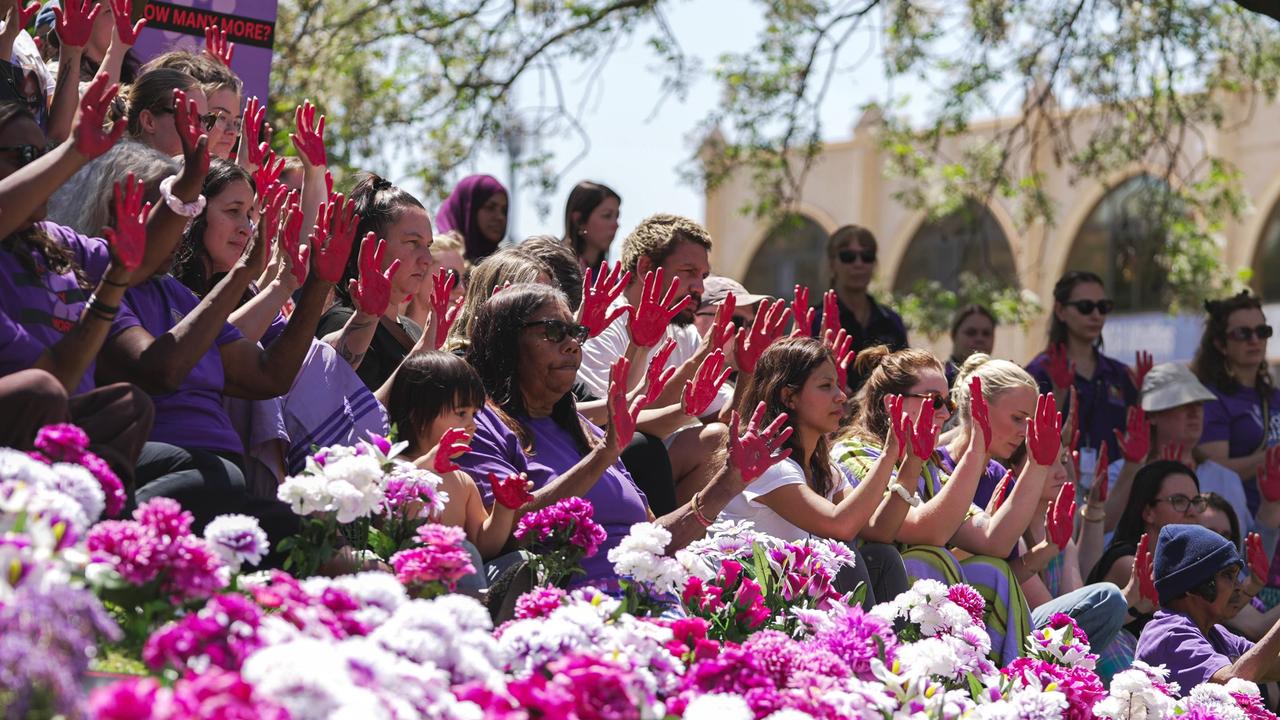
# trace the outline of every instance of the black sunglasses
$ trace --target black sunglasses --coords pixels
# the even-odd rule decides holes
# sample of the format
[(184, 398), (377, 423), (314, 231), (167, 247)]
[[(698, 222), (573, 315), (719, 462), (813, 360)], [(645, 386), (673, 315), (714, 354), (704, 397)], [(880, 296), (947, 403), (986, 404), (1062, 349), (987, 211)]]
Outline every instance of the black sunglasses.
[(529, 328), (542, 325), (544, 339), (553, 343), (563, 342), (567, 338), (571, 338), (581, 344), (589, 337), (590, 329), (583, 325), (569, 323), (556, 319), (526, 322), (522, 328)]
[[(206, 131), (211, 131), (215, 126), (219, 119), (218, 114), (212, 112), (197, 116)], [(176, 114), (175, 108), (166, 106), (153, 109), (153, 113), (163, 113)]]
[(1114, 308), (1114, 301), (1107, 299), (1098, 301), (1088, 300), (1081, 300), (1066, 302), (1062, 304), (1073, 307), (1079, 312), (1084, 315), (1092, 314), (1096, 310), (1103, 315), (1109, 314)]
[(13, 152), (18, 154), (18, 166), (21, 167), (31, 163), (48, 153), (52, 147), (46, 145), (43, 147), (27, 144), (8, 146), (0, 147), (0, 152)]
[(871, 264), (876, 262), (877, 254), (875, 250), (868, 250), (858, 251), (845, 249), (838, 252), (837, 256), (840, 261), (845, 264), (851, 264), (859, 259), (866, 264)]
[(1238, 327), (1225, 331), (1226, 338), (1242, 342), (1246, 342), (1252, 339), (1256, 335), (1259, 339), (1266, 340), (1273, 336), (1273, 328), (1266, 324), (1262, 324), (1255, 327)]
[(908, 394), (907, 397), (915, 397), (930, 400), (935, 411), (945, 406), (949, 413), (955, 414), (957, 407), (949, 395), (935, 392), (929, 392), (927, 393), (918, 393)]

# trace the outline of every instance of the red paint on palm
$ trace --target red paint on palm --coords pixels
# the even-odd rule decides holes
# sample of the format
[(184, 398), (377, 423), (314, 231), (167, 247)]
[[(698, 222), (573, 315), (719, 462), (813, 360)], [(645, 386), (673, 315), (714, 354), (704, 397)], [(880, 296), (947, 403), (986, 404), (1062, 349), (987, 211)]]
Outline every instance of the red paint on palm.
[(452, 460), (470, 451), (471, 436), (464, 428), (449, 428), (442, 435), (436, 447), (436, 452), (433, 461), (433, 470), (438, 473), (449, 473), (461, 468)]
[(1145, 412), (1139, 407), (1129, 407), (1127, 416), (1126, 431), (1123, 435), (1118, 429), (1114, 431), (1120, 450), (1127, 461), (1137, 463), (1145, 462), (1150, 450), (1151, 435), (1150, 426), (1145, 417)]
[(303, 105), (295, 108), (295, 126), (296, 132), (290, 134), (290, 138), (301, 158), (313, 167), (327, 166), (327, 152), (324, 141), (325, 116), (321, 115), (316, 121), (316, 108), (309, 100), (305, 100)]
[(235, 49), (235, 43), (228, 41), (228, 30), (220, 30), (219, 25), (212, 25), (205, 28), (206, 52), (227, 67), (231, 67)]
[(746, 429), (740, 427), (741, 418), (736, 410), (731, 414), (729, 446), (730, 463), (739, 473), (745, 485), (749, 484), (775, 464), (789, 457), (792, 449), (783, 447), (792, 434), (792, 428), (786, 425), (788, 418), (786, 413), (779, 414), (767, 427), (760, 427), (767, 406), (762, 402), (756, 407)]
[(726, 366), (726, 356), (723, 350), (717, 349), (709, 355), (698, 368), (693, 378), (686, 382), (682, 396), (682, 407), (685, 414), (694, 417), (700, 417), (706, 413), (717, 396), (721, 388), (730, 376), (732, 369)]
[(1038, 397), (1036, 412), (1034, 416), (1028, 420), (1026, 442), (1030, 455), (1036, 464), (1048, 467), (1057, 462), (1061, 445), (1062, 419), (1054, 404), (1053, 395), (1043, 394)]
[(375, 232), (369, 232), (361, 243), (358, 263), (359, 269), (359, 279), (350, 281), (349, 294), (357, 310), (372, 316), (381, 316), (390, 304), (392, 281), (401, 264), (400, 260), (394, 260), (384, 272), (382, 266), (386, 249), (386, 241), (377, 239)]
[(633, 342), (639, 347), (651, 347), (659, 341), (673, 318), (694, 301), (688, 295), (677, 303), (675, 298), (678, 291), (679, 282), (678, 278), (673, 278), (669, 286), (664, 284), (664, 271), (660, 268), (645, 274), (641, 299), (631, 319), (630, 330)]
[(106, 73), (99, 73), (81, 95), (73, 133), (75, 149), (84, 156), (90, 159), (98, 157), (115, 145), (125, 132), (127, 125), (123, 118), (115, 121), (109, 130), (104, 127), (108, 111), (119, 91), (118, 84), (110, 83)]
[(631, 279), (631, 272), (623, 272), (621, 262), (617, 262), (609, 271), (603, 271), (597, 276), (593, 277), (593, 270), (589, 267), (584, 274), (580, 322), (590, 330), (590, 337), (596, 337), (620, 317), (631, 311), (629, 306), (619, 306), (609, 313), (609, 307), (625, 290)]
[(150, 203), (143, 204), (144, 186), (142, 182), (135, 179), (134, 173), (129, 173), (124, 183), (115, 183), (113, 194), (115, 214), (115, 226), (104, 228), (103, 233), (113, 257), (125, 271), (133, 271), (139, 267), (145, 254), (146, 244), (146, 223), (151, 207)]
[(1048, 352), (1048, 361), (1046, 369), (1054, 389), (1063, 390), (1074, 386), (1075, 372), (1074, 364), (1068, 360), (1065, 344), (1060, 343), (1049, 347)]
[(974, 426), (982, 435), (982, 446), (984, 451), (989, 450), (992, 439), (992, 434), (988, 404), (982, 391), (981, 378), (975, 375), (970, 379), (970, 413)]
[(71, 47), (84, 47), (90, 39), (96, 18), (103, 8), (96, 0), (64, 0), (61, 5), (52, 7), (55, 17), (55, 30), (61, 44)]
[(516, 510), (533, 501), (534, 497), (528, 489), (531, 485), (526, 473), (510, 474), (500, 478), (496, 473), (490, 472), (488, 478), (495, 502), (509, 509)]

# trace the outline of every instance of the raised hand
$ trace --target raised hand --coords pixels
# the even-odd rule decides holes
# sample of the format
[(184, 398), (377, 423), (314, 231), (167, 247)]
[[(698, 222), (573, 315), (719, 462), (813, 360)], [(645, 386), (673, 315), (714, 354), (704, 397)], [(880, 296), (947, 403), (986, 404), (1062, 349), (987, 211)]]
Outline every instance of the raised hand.
[(857, 355), (852, 347), (853, 339), (843, 328), (834, 333), (827, 331), (823, 338), (823, 342), (831, 351), (835, 360), (837, 375), (842, 391), (849, 393), (848, 376), (848, 370)]
[(1135, 365), (1127, 370), (1130, 378), (1137, 390), (1141, 391), (1142, 385), (1146, 375), (1154, 367), (1154, 362), (1151, 353), (1144, 351), (1137, 351), (1135, 359)]
[(733, 320), (733, 314), (736, 309), (736, 296), (732, 293), (728, 293), (723, 301), (717, 308), (708, 334), (704, 340), (705, 345), (709, 350), (721, 349), (725, 347), (727, 343), (736, 337), (736, 332)]
[(206, 52), (230, 69), (236, 45), (228, 40), (226, 30), (219, 30), (219, 25), (212, 25), (205, 28)]
[(0, 38), (11, 38), (10, 43), (16, 39), (18, 33), (26, 29), (40, 11), (42, 6), (40, 2), (34, 2), (24, 7), (20, 1), (12, 3), (4, 16), (5, 28)]
[(532, 501), (535, 497), (531, 494), (532, 484), (526, 473), (510, 474), (500, 478), (496, 473), (490, 472), (488, 478), (494, 499), (497, 504), (512, 510), (517, 510)]
[(1074, 363), (1068, 360), (1065, 344), (1060, 343), (1049, 347), (1048, 352), (1048, 362), (1046, 368), (1054, 390), (1064, 390), (1074, 385), (1075, 373)]
[(369, 232), (361, 242), (359, 258), (359, 279), (349, 281), (349, 294), (356, 309), (361, 312), (376, 317), (381, 316), (386, 310), (390, 303), (392, 279), (400, 267), (400, 260), (393, 260), (384, 273), (381, 269), (386, 249), (386, 240), (379, 240), (374, 232)]
[(185, 179), (189, 171), (199, 178), (197, 187), (201, 186), (209, 168), (210, 158), (207, 144), (208, 140), (200, 120), (198, 107), (194, 100), (190, 99), (182, 89), (175, 89), (173, 93), (174, 107), (174, 119), (178, 135), (183, 148), (184, 160), (182, 177)]
[(812, 336), (813, 325), (816, 309), (809, 307), (810, 291), (807, 286), (796, 284), (794, 288), (793, 300), (791, 307), (794, 320), (794, 326), (791, 337), (808, 337)]
[(1027, 420), (1026, 442), (1029, 453), (1036, 464), (1047, 467), (1057, 462), (1060, 449), (1062, 419), (1054, 404), (1053, 396), (1046, 394), (1039, 395), (1035, 416)]
[(66, 0), (61, 3), (62, 7), (54, 6), (53, 11), (55, 15), (55, 28), (59, 41), (64, 45), (71, 47), (84, 47), (90, 39), (94, 23), (98, 15), (104, 8), (94, 0)]
[(452, 459), (469, 452), (472, 436), (462, 428), (448, 428), (442, 435), (436, 447), (433, 462), (433, 470), (438, 473), (448, 473), (461, 469)]
[(1050, 541), (1057, 545), (1060, 552), (1065, 549), (1072, 536), (1074, 526), (1073, 521), (1077, 507), (1075, 500), (1075, 488), (1074, 483), (1068, 482), (1062, 485), (1056, 498), (1050, 501), (1046, 518), (1046, 532)]
[(146, 238), (146, 223), (151, 207), (151, 203), (143, 204), (144, 186), (142, 182), (135, 179), (134, 173), (129, 173), (124, 183), (116, 183), (114, 189), (115, 227), (103, 227), (103, 236), (107, 240), (113, 260), (130, 273), (139, 267), (145, 254)]
[(1094, 468), (1093, 481), (1091, 488), (1091, 504), (1103, 504), (1107, 501), (1110, 476), (1109, 475), (1109, 468), (1108, 447), (1105, 443), (1100, 446), (1096, 464)]
[(927, 402), (922, 402), (919, 414), (913, 426), (910, 441), (913, 456), (922, 461), (927, 462), (934, 452), (937, 446), (937, 440), (941, 427), (934, 423), (933, 416), (934, 412), (931, 404)]
[(970, 379), (970, 414), (977, 431), (981, 433), (983, 452), (989, 450), (992, 439), (992, 435), (988, 404), (982, 392), (981, 378), (975, 375)]
[[(692, 297), (687, 296), (675, 304), (675, 298), (679, 284), (679, 278), (673, 278), (669, 287), (664, 285), (664, 271), (659, 269), (646, 273), (639, 306), (633, 314), (630, 325), (632, 340), (638, 347), (651, 347), (659, 341), (673, 318), (693, 302)], [(666, 286), (665, 295), (661, 294)]]
[(885, 453), (895, 455), (894, 462), (899, 462), (906, 456), (911, 435), (913, 430), (911, 420), (903, 411), (904, 399), (902, 395), (886, 395), (884, 401), (889, 427), (889, 432), (885, 440)]
[(989, 516), (995, 514), (1003, 504), (1014, 478), (1013, 470), (1009, 469), (997, 484), (988, 503), (987, 512)]
[(147, 22), (145, 18), (139, 20), (134, 24), (130, 25), (132, 0), (109, 0), (114, 19), (116, 35), (124, 46), (133, 46), (136, 42), (138, 35)]
[(321, 206), (309, 244), (312, 249), (312, 261), (317, 276), (325, 282), (336, 283), (341, 279), (349, 257), (359, 219), (355, 212), (355, 201), (345, 201), (342, 194), (337, 194)]
[(1145, 461), (1150, 451), (1151, 432), (1149, 424), (1146, 420), (1144, 411), (1139, 407), (1128, 408), (1126, 431), (1123, 435), (1119, 429), (1114, 430), (1118, 445), (1126, 461), (1137, 463), (1141, 463)]
[(1266, 450), (1263, 465), (1257, 470), (1257, 481), (1260, 492), (1264, 500), (1269, 503), (1280, 501), (1280, 445)]
[(729, 457), (731, 465), (738, 470), (744, 484), (749, 484), (775, 464), (787, 458), (791, 453), (791, 449), (783, 447), (792, 434), (792, 428), (785, 425), (788, 418), (787, 413), (781, 413), (766, 428), (760, 428), (766, 406), (762, 401), (757, 406), (745, 430), (740, 429), (740, 416), (736, 410), (732, 412), (730, 422)]
[(309, 100), (305, 100), (303, 105), (296, 108), (295, 113), (295, 124), (296, 132), (290, 134), (290, 138), (302, 159), (312, 167), (322, 167), (327, 165), (327, 156), (324, 140), (325, 116), (321, 115), (317, 124), (315, 117), (317, 109)]
[(1265, 586), (1269, 573), (1269, 565), (1266, 553), (1263, 546), (1261, 536), (1257, 533), (1249, 533), (1245, 543), (1248, 566), (1252, 575)]
[(753, 373), (757, 362), (760, 356), (768, 346), (781, 337), (787, 318), (787, 303), (781, 299), (773, 302), (763, 301), (759, 304), (754, 322), (751, 328), (742, 328), (738, 332), (735, 344), (735, 359), (739, 371), (746, 374)]
[(610, 271), (602, 271), (598, 277), (593, 277), (593, 270), (589, 267), (584, 274), (582, 300), (579, 311), (579, 322), (590, 330), (589, 337), (596, 337), (620, 317), (630, 312), (631, 308), (625, 305), (615, 308), (612, 312), (608, 311), (610, 305), (623, 293), (630, 281), (632, 275), (629, 271), (623, 272), (621, 262), (617, 262)]
[(285, 209), (289, 204), (291, 200), (296, 200), (296, 195), (291, 195), (287, 187), (278, 182), (267, 186), (258, 186), (256, 201), (260, 219), (258, 225), (261, 236), (267, 241), (273, 241), (279, 233), (281, 220)]
[(730, 376), (732, 369), (726, 366), (726, 357), (723, 350), (717, 349), (707, 356), (695, 373), (694, 377), (686, 382), (682, 396), (682, 407), (685, 414), (691, 417), (700, 417), (706, 413), (717, 396), (720, 389)]
[(284, 255), (289, 261), (291, 273), (300, 287), (304, 283), (308, 274), (309, 266), (310, 246), (303, 246), (300, 239), (303, 215), (295, 196), (291, 193), (291, 201), (286, 212), (286, 217), (283, 223), (280, 238), (280, 246)]
[(272, 131), (268, 125), (263, 133), (263, 124), (266, 114), (266, 108), (256, 96), (248, 99), (243, 120), (243, 135), (242, 140), (246, 145), (247, 158), (251, 164), (257, 167), (262, 166), (264, 157), (271, 147), (269, 142)]
[[(107, 112), (119, 90), (119, 86), (110, 82), (107, 74), (103, 72), (98, 74), (83, 92), (80, 98), (79, 106), (72, 132), (75, 150), (88, 159), (96, 158), (111, 148), (123, 135), (127, 127), (126, 120), (122, 118), (115, 121), (109, 130), (105, 129), (104, 125)], [(72, 0), (72, 5), (79, 0)]]
[(616, 450), (620, 451), (629, 444), (634, 435), (638, 416), (641, 410), (641, 398), (638, 398), (629, 405), (627, 397), (627, 381), (631, 364), (626, 357), (621, 357), (611, 366), (609, 383), (607, 394), (610, 422), (609, 433), (613, 436)]
[(823, 297), (823, 314), (821, 327), (818, 336), (825, 338), (828, 332), (835, 333), (841, 328), (838, 300), (835, 290), (828, 290)]
[(642, 407), (649, 407), (655, 403), (676, 371), (675, 367), (667, 368), (666, 366), (669, 359), (676, 346), (675, 340), (668, 340), (659, 351), (650, 358), (646, 373), (646, 383), (642, 397)]
[(1153, 571), (1153, 553), (1150, 543), (1149, 535), (1145, 532), (1140, 538), (1135, 556), (1133, 572), (1137, 575), (1139, 582), (1139, 590), (1140, 596), (1158, 607), (1159, 603), (1159, 596), (1154, 582)]
[(432, 277), (433, 285), (431, 300), (435, 330), (434, 346), (437, 350), (442, 347), (458, 317), (464, 298), (460, 297), (455, 301), (450, 301), (452, 290), (457, 281), (457, 275), (442, 268)]
[(1171, 443), (1164, 446), (1160, 452), (1160, 459), (1177, 462), (1181, 462), (1186, 450), (1186, 446), (1178, 443)]
[(1079, 419), (1078, 394), (1073, 384), (1068, 390), (1068, 417), (1063, 426), (1062, 442), (1064, 447), (1074, 451), (1078, 449), (1080, 437)]
[(265, 155), (261, 157), (257, 168), (253, 174), (256, 187), (261, 188), (268, 187), (279, 181), (285, 165), (285, 158), (281, 157), (277, 158), (273, 151), (267, 150)]

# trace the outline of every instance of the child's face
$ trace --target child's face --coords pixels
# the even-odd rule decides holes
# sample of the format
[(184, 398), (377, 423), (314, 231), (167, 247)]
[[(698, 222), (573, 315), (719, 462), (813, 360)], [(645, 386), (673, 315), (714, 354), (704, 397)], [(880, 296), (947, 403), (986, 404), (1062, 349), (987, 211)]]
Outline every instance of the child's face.
[(427, 436), (424, 440), (424, 446), (429, 449), (435, 447), (445, 432), (452, 428), (463, 428), (469, 434), (473, 435), (475, 431), (475, 416), (480, 408), (467, 406), (462, 406), (444, 410), (438, 415), (427, 430)]

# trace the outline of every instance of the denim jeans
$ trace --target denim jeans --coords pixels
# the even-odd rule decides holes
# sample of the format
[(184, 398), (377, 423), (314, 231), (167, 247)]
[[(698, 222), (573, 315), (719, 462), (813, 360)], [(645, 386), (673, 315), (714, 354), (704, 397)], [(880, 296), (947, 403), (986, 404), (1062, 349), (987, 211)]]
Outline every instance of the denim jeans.
[(1088, 636), (1091, 649), (1097, 654), (1109, 645), (1126, 621), (1128, 604), (1119, 588), (1115, 584), (1103, 582), (1086, 586), (1036, 607), (1032, 612), (1033, 627), (1040, 628), (1046, 626), (1054, 614), (1063, 613), (1071, 617)]

